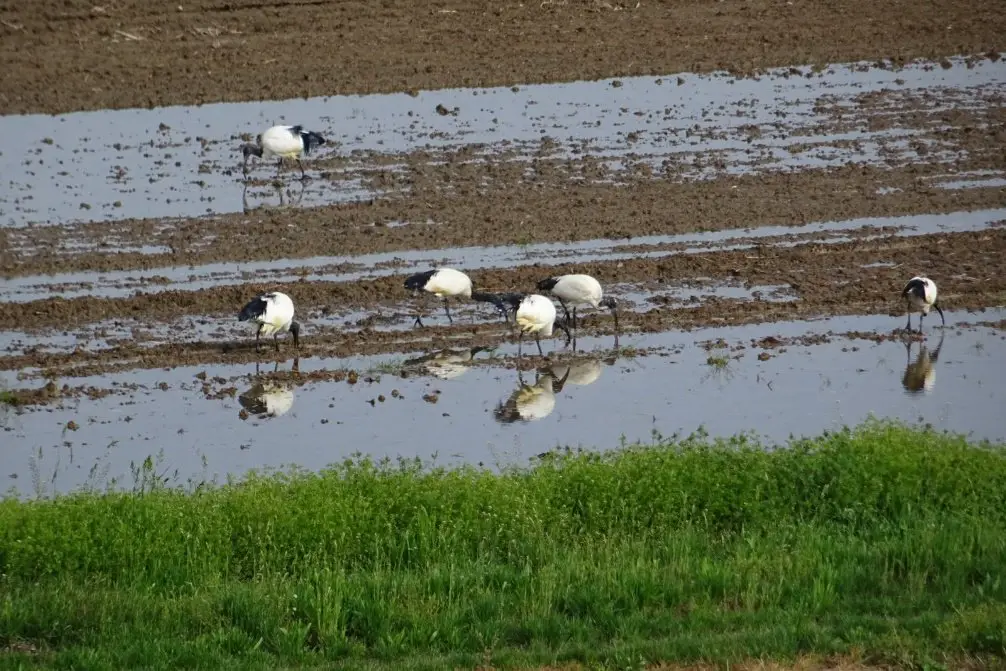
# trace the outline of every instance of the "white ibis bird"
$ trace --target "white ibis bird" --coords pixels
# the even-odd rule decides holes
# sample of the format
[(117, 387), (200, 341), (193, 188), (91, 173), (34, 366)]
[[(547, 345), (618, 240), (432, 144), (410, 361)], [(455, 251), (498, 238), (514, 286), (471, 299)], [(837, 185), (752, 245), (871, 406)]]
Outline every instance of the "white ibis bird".
[(244, 173), (248, 173), (248, 158), (253, 155), (262, 158), (278, 157), (278, 168), (281, 168), (285, 159), (295, 159), (302, 173), (302, 179), (307, 176), (302, 161), (302, 157), (310, 152), (313, 147), (324, 144), (326, 141), (320, 134), (306, 130), (300, 125), (291, 126), (277, 125), (268, 129), (256, 137), (256, 142), (243, 145), (242, 150), (244, 158)]
[[(463, 297), (478, 301), (493, 303), (509, 322), (506, 308), (501, 298), (496, 294), (485, 292), (473, 292), (472, 280), (464, 273), (455, 269), (445, 267), (414, 274), (408, 277), (404, 283), (405, 288), (414, 292), (423, 291), (430, 293), (443, 300), (446, 314), (450, 323), (454, 323), (449, 308), (449, 297)], [(421, 313), (416, 316), (414, 324), (422, 327)]]
[(566, 378), (557, 379), (549, 371), (536, 375), (536, 381), (534, 385), (526, 385), (520, 377), (520, 385), (505, 402), (499, 402), (494, 412), (494, 418), (501, 423), (513, 423), (519, 421), (531, 421), (544, 418), (554, 410), (556, 399), (555, 394), (561, 390)]
[(262, 419), (281, 416), (285, 414), (291, 409), (295, 399), (293, 389), (283, 385), (271, 383), (257, 383), (238, 397), (240, 405), (251, 414), (255, 415)]
[(569, 330), (564, 320), (557, 319), (557, 312), (553, 303), (550, 299), (539, 294), (530, 294), (526, 295), (511, 293), (504, 296), (503, 300), (509, 302), (516, 308), (515, 321), (519, 329), (519, 339), (518, 356), (521, 356), (521, 348), (524, 335), (533, 333), (539, 350), (539, 354), (544, 356), (540, 343), (540, 336), (552, 337), (554, 327), (562, 330), (566, 335), (568, 344), (571, 337)]
[(945, 319), (942, 311), (937, 301), (938, 292), (935, 282), (925, 277), (917, 276), (910, 279), (901, 292), (902, 297), (906, 299), (908, 311), (908, 319), (906, 328), (910, 333), (911, 329), (910, 320), (912, 312), (916, 311), (920, 312), (919, 325), (919, 333), (922, 333), (922, 320), (933, 308), (940, 314), (943, 325), (945, 325)]
[(573, 307), (572, 320), (572, 327), (576, 329), (576, 305), (589, 305), (595, 308), (604, 307), (610, 309), (614, 317), (616, 332), (618, 328), (618, 316), (616, 304), (613, 298), (609, 297), (605, 298), (600, 283), (590, 275), (582, 274), (568, 274), (546, 278), (538, 282), (536, 287), (541, 291), (548, 291), (558, 299), (565, 312), (566, 320), (570, 321), (569, 305)]
[(906, 342), (907, 361), (902, 380), (903, 388), (909, 393), (930, 392), (935, 384), (935, 364), (938, 360), (943, 341), (943, 335), (934, 350), (930, 353), (924, 343), (920, 345), (920, 352), (913, 363), (911, 356), (912, 340)]
[(258, 296), (245, 305), (238, 317), (239, 321), (250, 321), (257, 325), (256, 336), (256, 352), (260, 349), (260, 337), (273, 335), (275, 347), (279, 351), (278, 334), (282, 332), (289, 332), (292, 336), (294, 347), (299, 349), (300, 324), (294, 320), (294, 305), (292, 299), (286, 294), (279, 292), (268, 292)]

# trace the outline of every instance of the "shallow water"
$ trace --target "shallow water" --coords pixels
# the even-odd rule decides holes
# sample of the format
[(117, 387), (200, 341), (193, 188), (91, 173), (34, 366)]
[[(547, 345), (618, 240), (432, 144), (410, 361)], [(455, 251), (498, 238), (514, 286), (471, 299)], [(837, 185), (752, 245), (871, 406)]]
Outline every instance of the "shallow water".
[[(243, 476), (248, 470), (293, 465), (316, 470), (360, 451), (376, 457), (416, 456), (442, 464), (471, 463), (493, 467), (528, 463), (529, 458), (560, 445), (610, 449), (624, 440), (650, 442), (656, 434), (688, 433), (702, 428), (714, 435), (730, 435), (757, 427), (770, 440), (814, 434), (876, 416), (919, 422), (981, 438), (1006, 439), (1005, 396), (1006, 333), (974, 322), (1003, 319), (1006, 309), (975, 314), (947, 312), (948, 329), (926, 327), (927, 354), (920, 360), (920, 342), (885, 341), (829, 335), (836, 332), (887, 333), (903, 326), (899, 317), (873, 316), (623, 336), (616, 351), (611, 337), (580, 339), (575, 356), (557, 339), (542, 343), (546, 353), (559, 352), (557, 359), (520, 374), (528, 388), (521, 389), (514, 365), (515, 344), (473, 354), (460, 343), (453, 354), (426, 358), (397, 355), (340, 360), (311, 358), (297, 362), (300, 372), (347, 369), (359, 371), (358, 381), (308, 381), (295, 386), (271, 375), (273, 364), (264, 365), (258, 378), (254, 366), (213, 366), (134, 371), (92, 380), (73, 380), (111, 390), (105, 397), (66, 400), (63, 404), (0, 415), (7, 447), (0, 453), (0, 473), (22, 497), (90, 487), (132, 487), (131, 467), (151, 456), (158, 472), (175, 484)], [(768, 337), (806, 339), (765, 349), (751, 344)], [(288, 359), (278, 369), (289, 371), (294, 362)], [(10, 372), (0, 382), (12, 383)]]
[[(722, 73), (703, 75), (688, 74), (489, 89), (458, 89), (364, 96), (348, 96), (195, 106), (0, 117), (0, 136), (6, 138), (0, 156), (0, 227), (138, 218), (192, 216), (246, 211), (261, 206), (308, 206), (372, 197), (379, 193), (364, 186), (364, 175), (373, 170), (396, 169), (389, 155), (421, 149), (451, 149), (476, 143), (485, 152), (512, 151), (516, 160), (574, 156), (587, 150), (617, 172), (631, 165), (661, 170), (668, 161), (695, 180), (760, 170), (786, 170), (912, 159), (918, 155), (910, 143), (919, 132), (902, 129), (871, 130), (857, 111), (857, 96), (884, 89), (931, 114), (936, 125), (940, 110), (987, 107), (1006, 86), (1006, 61), (983, 60), (969, 67), (958, 57), (949, 70), (922, 61), (897, 70), (877, 69), (863, 63), (836, 65), (816, 74), (809, 67), (777, 69), (757, 78), (737, 79)], [(240, 167), (242, 136), (251, 137), (274, 123), (300, 123), (331, 140), (311, 157), (341, 157), (305, 186), (292, 186), (282, 203), (272, 187), (257, 184), (247, 189)], [(926, 163), (959, 159), (953, 150), (928, 142)], [(253, 169), (255, 180), (273, 180), (277, 170), (264, 162)], [(281, 179), (287, 184), (300, 175), (291, 168)], [(916, 99), (922, 89), (940, 94)], [(458, 114), (436, 112), (438, 104)]]

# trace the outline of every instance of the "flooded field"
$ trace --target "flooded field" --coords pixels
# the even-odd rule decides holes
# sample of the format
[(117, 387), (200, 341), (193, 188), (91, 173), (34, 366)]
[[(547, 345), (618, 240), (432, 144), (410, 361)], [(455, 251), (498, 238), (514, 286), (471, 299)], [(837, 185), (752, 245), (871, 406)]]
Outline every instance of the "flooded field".
[[(1006, 360), (1006, 63), (995, 54), (901, 64), (867, 62), (773, 69), (754, 77), (682, 73), (570, 83), (40, 115), (1, 117), (0, 301), (8, 318), (0, 328), (0, 473), (17, 496), (134, 485), (147, 459), (156, 476), (180, 484), (237, 478), (253, 469), (294, 466), (316, 469), (358, 453), (498, 467), (524, 464), (558, 446), (604, 448), (702, 429), (717, 436), (749, 431), (771, 439), (821, 432), (877, 415), (1003, 440)], [(518, 359), (516, 337), (489, 305), (460, 301), (450, 324), (437, 300), (412, 298), (402, 286), (406, 276), (441, 264), (467, 271), (479, 290), (529, 292), (548, 275), (583, 271), (596, 277), (619, 304), (619, 330), (607, 312), (585, 309), (575, 343), (543, 339), (544, 358), (527, 341)], [(330, 140), (307, 160), (308, 179), (264, 161), (242, 175), (239, 146), (272, 123), (300, 123)], [(300, 349), (254, 351), (252, 333), (236, 314), (258, 292), (274, 288), (291, 294), (304, 329)], [(919, 273), (936, 280), (948, 324), (927, 316), (923, 334), (906, 333), (901, 287)], [(412, 327), (421, 307), (427, 327)]]

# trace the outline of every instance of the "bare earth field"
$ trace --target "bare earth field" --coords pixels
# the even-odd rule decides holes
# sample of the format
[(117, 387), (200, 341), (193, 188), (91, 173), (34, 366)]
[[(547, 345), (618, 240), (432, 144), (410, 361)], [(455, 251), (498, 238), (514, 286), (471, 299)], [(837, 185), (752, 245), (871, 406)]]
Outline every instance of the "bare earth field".
[[(792, 396), (779, 399), (770, 430), (783, 434), (805, 426), (782, 410), (809, 413), (812, 402), (795, 381), (887, 367), (906, 345), (920, 388), (897, 363), (897, 391), (930, 390), (938, 314), (926, 318), (926, 335), (906, 334), (899, 288), (916, 273), (936, 278), (949, 327), (938, 336), (969, 340), (950, 363), (988, 372), (1002, 357), (1002, 311), (1006, 298), (1006, 67), (999, 54), (1006, 18), (999, 2), (620, 2), (568, 0), (522, 3), (227, 2), (210, 0), (164, 5), (124, 1), (101, 4), (41, 0), (0, 9), (0, 132), (0, 276), (5, 325), (0, 333), (0, 390), (16, 407), (5, 427), (22, 445), (7, 469), (12, 479), (29, 474), (42, 451), (75, 442), (96, 451), (80, 463), (105, 458), (107, 444), (134, 444), (113, 463), (112, 474), (181, 427), (123, 412), (122, 406), (149, 403), (151, 419), (169, 402), (182, 422), (239, 417), (241, 386), (294, 385), (318, 404), (286, 417), (306, 439), (354, 424), (333, 384), (358, 375), (369, 383), (412, 377), (424, 404), (401, 411), (411, 435), (470, 412), (479, 426), (457, 424), (458, 437), (483, 443), (526, 441), (531, 451), (564, 438), (557, 417), (498, 428), (489, 407), (443, 409), (451, 390), (424, 388), (473, 368), (487, 389), (515, 369), (587, 365), (591, 385), (604, 364), (619, 371), (602, 382), (607, 399), (625, 385), (644, 385), (659, 399), (667, 365), (678, 379), (707, 380), (706, 368), (727, 368), (716, 389), (690, 390), (696, 403), (708, 403), (736, 378), (762, 385), (776, 359), (794, 376)], [(555, 339), (518, 363), (515, 337), (486, 305), (460, 303), (449, 325), (437, 301), (416, 302), (401, 286), (406, 275), (443, 263), (468, 271), (479, 289), (528, 292), (549, 273), (588, 272), (620, 302), (619, 341), (610, 314), (586, 309), (575, 348)], [(292, 369), (290, 344), (258, 354), (234, 315), (257, 292), (275, 288), (293, 295), (305, 338)], [(237, 147), (270, 124), (302, 123), (330, 140), (307, 160), (309, 178), (259, 162), (244, 179)], [(220, 473), (271, 463), (245, 449), (255, 441), (235, 431), (218, 440)], [(428, 449), (387, 433), (392, 421), (340, 439), (349, 449)], [(654, 408), (628, 433), (645, 436), (650, 416), (673, 415), (669, 430), (693, 429), (691, 413)], [(991, 420), (975, 428), (966, 413), (947, 417), (948, 426), (995, 436), (1005, 432)], [(445, 374), (441, 349), (489, 349), (490, 359), (459, 358)], [(927, 409), (902, 400), (878, 410), (915, 420)], [(953, 369), (939, 378), (967, 390), (975, 379)], [(169, 453), (164, 460), (190, 474), (192, 457)], [(851, 381), (829, 393), (866, 398)], [(429, 312), (426, 329), (411, 328), (419, 305)], [(441, 399), (436, 419), (422, 418), (429, 398)], [(471, 389), (456, 380), (455, 401), (468, 400)], [(334, 455), (318, 453), (300, 462), (319, 466)], [(352, 404), (391, 395), (394, 383)], [(843, 410), (824, 422), (851, 419)], [(577, 412), (607, 422), (585, 406)]]
[(862, 60), (927, 58), (984, 52), (1002, 47), (1006, 18), (997, 0), (894, 0), (864, 4), (855, 0), (729, 1), (552, 0), (524, 2), (497, 2), (454, 0), (373, 3), (367, 0), (264, 2), (257, 0), (199, 0), (153, 4), (138, 0), (99, 3), (57, 0), (7, 2), (0, 12), (0, 57), (5, 65), (0, 76), (0, 113), (55, 113), (81, 110), (271, 99), (453, 87), (478, 87), (721, 69), (745, 73), (768, 67)]

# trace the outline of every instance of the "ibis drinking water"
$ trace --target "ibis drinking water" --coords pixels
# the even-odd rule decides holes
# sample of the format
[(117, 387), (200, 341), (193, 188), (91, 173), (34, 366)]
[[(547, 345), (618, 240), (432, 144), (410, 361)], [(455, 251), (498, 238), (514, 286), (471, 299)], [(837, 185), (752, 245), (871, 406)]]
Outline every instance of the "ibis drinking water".
[(565, 312), (566, 320), (570, 321), (569, 305), (573, 307), (572, 320), (572, 327), (576, 329), (576, 305), (589, 305), (594, 308), (605, 307), (611, 310), (614, 318), (616, 332), (618, 328), (618, 316), (616, 304), (613, 298), (603, 296), (603, 291), (599, 282), (590, 275), (582, 274), (567, 274), (547, 278), (538, 282), (536, 287), (541, 291), (548, 291), (558, 299)]
[(325, 144), (326, 140), (319, 134), (305, 129), (300, 125), (290, 126), (278, 125), (270, 128), (257, 136), (256, 142), (243, 145), (242, 150), (244, 158), (244, 173), (248, 174), (248, 160), (250, 156), (265, 158), (278, 157), (277, 167), (281, 168), (285, 159), (292, 159), (296, 161), (302, 173), (302, 179), (306, 177), (302, 159), (313, 147)]
[(571, 337), (569, 330), (564, 320), (557, 319), (557, 312), (553, 303), (549, 298), (539, 294), (507, 294), (505, 299), (516, 308), (515, 321), (519, 329), (518, 350), (518, 356), (521, 356), (521, 348), (524, 335), (529, 334), (534, 334), (539, 353), (543, 357), (543, 353), (540, 343), (540, 336), (551, 337), (555, 328), (562, 330), (566, 334), (567, 344)]
[[(501, 298), (496, 294), (485, 292), (473, 292), (473, 285), (471, 279), (465, 273), (452, 268), (445, 267), (414, 274), (408, 277), (404, 283), (405, 288), (415, 292), (423, 291), (430, 293), (443, 300), (446, 314), (450, 323), (454, 323), (449, 308), (449, 298), (454, 297), (463, 297), (478, 301), (493, 303), (508, 321), (507, 311)], [(421, 314), (417, 314), (414, 324), (422, 327)]]
[(294, 347), (299, 349), (300, 324), (294, 320), (294, 305), (292, 299), (286, 294), (279, 292), (268, 292), (258, 296), (245, 305), (238, 317), (239, 321), (250, 321), (257, 325), (256, 336), (256, 351), (260, 350), (260, 337), (272, 335), (274, 339), (275, 349), (279, 352), (278, 334), (282, 332), (289, 332), (292, 336)]
[(937, 301), (937, 288), (935, 282), (925, 277), (917, 276), (910, 279), (903, 289), (901, 295), (906, 300), (908, 311), (908, 319), (906, 328), (910, 333), (911, 329), (910, 321), (912, 312), (920, 312), (918, 333), (922, 333), (922, 320), (933, 308), (940, 314), (943, 325), (945, 325), (945, 319), (942, 311)]

